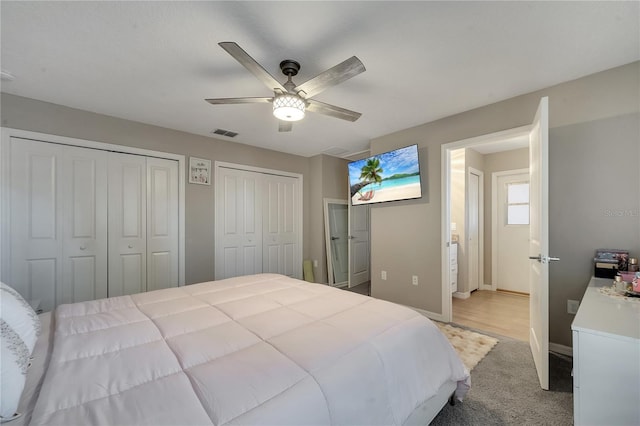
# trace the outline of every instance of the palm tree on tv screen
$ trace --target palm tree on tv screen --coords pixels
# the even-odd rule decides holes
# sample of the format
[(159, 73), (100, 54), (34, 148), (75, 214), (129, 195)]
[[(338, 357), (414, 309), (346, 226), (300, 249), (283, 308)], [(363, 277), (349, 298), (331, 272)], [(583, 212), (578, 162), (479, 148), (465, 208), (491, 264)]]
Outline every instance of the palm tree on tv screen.
[(378, 183), (382, 182), (382, 175), (383, 170), (380, 166), (380, 161), (378, 157), (374, 157), (367, 160), (366, 164), (362, 167), (361, 172), (360, 179), (363, 179), (367, 183)]

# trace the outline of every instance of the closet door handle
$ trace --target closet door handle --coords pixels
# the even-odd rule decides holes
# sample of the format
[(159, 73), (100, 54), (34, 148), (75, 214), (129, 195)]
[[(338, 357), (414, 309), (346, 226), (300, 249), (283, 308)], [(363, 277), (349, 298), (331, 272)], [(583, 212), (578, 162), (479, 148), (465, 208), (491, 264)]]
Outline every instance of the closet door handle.
[(85, 250), (86, 248), (86, 246), (82, 245), (78, 248), (81, 250)]
[(133, 247), (133, 245), (129, 244), (128, 247), (130, 249), (134, 248)]

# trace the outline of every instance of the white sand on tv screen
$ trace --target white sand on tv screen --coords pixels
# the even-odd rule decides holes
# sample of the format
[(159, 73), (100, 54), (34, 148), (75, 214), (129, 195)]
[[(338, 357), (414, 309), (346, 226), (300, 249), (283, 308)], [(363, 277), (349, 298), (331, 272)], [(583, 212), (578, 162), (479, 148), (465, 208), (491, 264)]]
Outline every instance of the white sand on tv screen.
[[(421, 189), (419, 183), (405, 185), (396, 187), (378, 189), (374, 189), (372, 194), (368, 194), (370, 190), (366, 187), (352, 197), (352, 205), (375, 203), (400, 200), (404, 199), (421, 198)], [(366, 199), (371, 195), (372, 195), (370, 199)]]

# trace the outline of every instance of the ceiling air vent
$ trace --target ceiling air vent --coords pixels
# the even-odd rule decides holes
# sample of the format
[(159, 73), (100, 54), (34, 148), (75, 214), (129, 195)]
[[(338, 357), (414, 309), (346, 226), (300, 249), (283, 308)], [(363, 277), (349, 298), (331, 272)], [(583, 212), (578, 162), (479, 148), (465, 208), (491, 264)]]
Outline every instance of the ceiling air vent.
[(213, 134), (225, 136), (232, 138), (238, 135), (238, 134), (239, 133), (230, 131), (223, 129), (215, 129), (215, 130), (211, 132)]

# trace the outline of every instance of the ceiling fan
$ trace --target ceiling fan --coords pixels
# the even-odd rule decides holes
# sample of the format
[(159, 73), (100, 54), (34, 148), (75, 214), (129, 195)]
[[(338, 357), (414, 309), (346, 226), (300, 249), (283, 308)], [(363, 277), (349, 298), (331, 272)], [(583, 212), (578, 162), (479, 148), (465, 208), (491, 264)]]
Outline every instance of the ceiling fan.
[(311, 99), (314, 96), (329, 88), (345, 81), (365, 71), (365, 67), (358, 58), (354, 56), (312, 78), (304, 83), (297, 85), (292, 81), (292, 77), (296, 76), (301, 67), (297, 61), (290, 59), (283, 60), (280, 64), (280, 68), (283, 74), (287, 76), (287, 81), (282, 85), (235, 42), (220, 42), (219, 45), (255, 76), (274, 92), (274, 97), (253, 97), (204, 99), (212, 105), (224, 104), (273, 103), (273, 115), (280, 120), (279, 127), (279, 132), (288, 132), (292, 130), (292, 122), (302, 119), (307, 111), (314, 112), (349, 121), (356, 121), (362, 114), (357, 112)]

